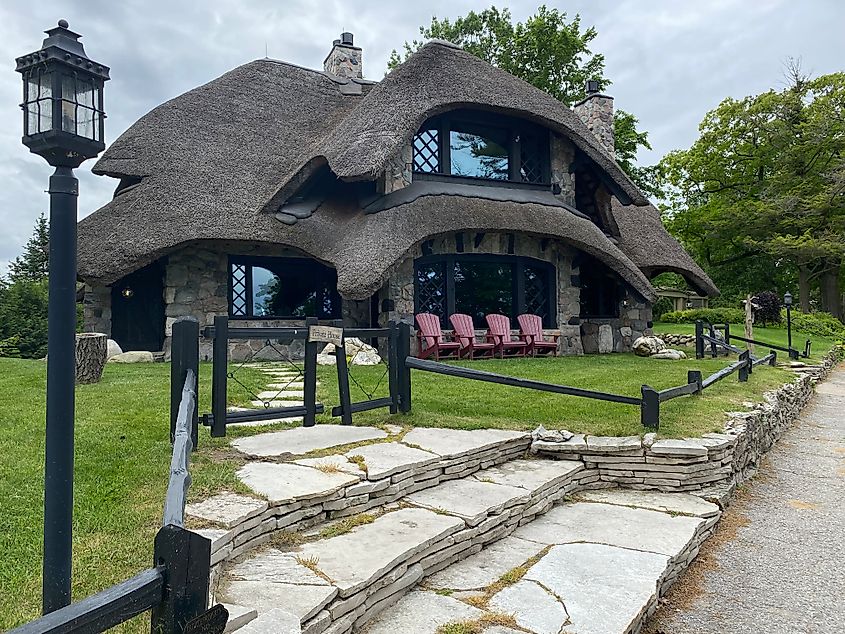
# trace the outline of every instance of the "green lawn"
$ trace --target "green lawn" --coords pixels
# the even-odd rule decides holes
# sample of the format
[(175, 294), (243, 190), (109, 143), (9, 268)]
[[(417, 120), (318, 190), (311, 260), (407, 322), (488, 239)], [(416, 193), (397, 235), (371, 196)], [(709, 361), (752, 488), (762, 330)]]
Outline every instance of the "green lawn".
[[(836, 341), (832, 339), (813, 335), (809, 335), (793, 330), (792, 337), (793, 347), (800, 351), (804, 350), (805, 340), (810, 339), (812, 343), (810, 362), (818, 362), (832, 348)], [(788, 335), (786, 328), (773, 328), (753, 327), (753, 340), (787, 347)], [(695, 324), (677, 324), (658, 322), (653, 325), (655, 333), (695, 334)], [(744, 337), (744, 324), (731, 324), (731, 333)], [(757, 346), (755, 352), (759, 355), (768, 354), (768, 349), (763, 346)], [(779, 360), (784, 360), (788, 355), (784, 352), (778, 352)], [(745, 343), (739, 346), (744, 347)]]
[[(73, 594), (77, 600), (129, 577), (151, 564), (153, 536), (159, 527), (171, 450), (169, 442), (169, 364), (108, 365), (101, 383), (77, 388), (76, 467)], [(0, 358), (0, 545), (3, 555), (0, 572), (0, 629), (4, 630), (38, 616), (40, 600), (40, 567), (42, 532), (45, 363)], [(385, 409), (355, 415), (356, 424), (386, 423), (467, 428), (488, 427), (531, 429), (541, 422), (548, 427), (603, 434), (642, 434), (636, 407), (530, 391), (413, 371), (413, 412), (408, 416), (390, 416)], [(683, 383), (688, 369), (699, 368), (707, 374), (725, 365), (726, 359), (677, 362), (640, 359), (628, 354), (572, 358), (513, 360), (476, 362), (477, 367), (507, 374), (637, 396), (642, 382), (659, 389)], [(734, 375), (716, 385), (703, 396), (681, 398), (663, 405), (661, 433), (668, 436), (691, 435), (720, 428), (725, 410), (740, 407), (743, 401), (759, 399), (762, 393), (790, 378), (784, 369), (763, 367), (755, 371), (749, 384), (738, 384)], [(192, 457), (192, 498), (202, 498), (225, 487), (239, 489), (233, 474), (244, 461), (228, 448), (228, 439), (211, 440), (204, 428), (200, 436), (200, 450)], [(321, 367), (319, 397), (329, 408), (337, 403), (335, 367)], [(383, 367), (353, 367), (352, 372), (369, 392), (382, 375)], [(200, 412), (209, 411), (211, 366), (203, 363), (200, 372)], [(237, 375), (253, 392), (262, 388), (263, 376), (252, 368), (242, 368)], [(248, 392), (231, 381), (229, 404), (250, 401)], [(230, 429), (229, 438), (264, 431), (272, 428)], [(144, 632), (143, 617), (123, 627), (121, 631)], [(352, 383), (353, 401), (366, 396)], [(386, 376), (377, 393), (387, 394)], [(332, 420), (322, 414), (320, 422)]]

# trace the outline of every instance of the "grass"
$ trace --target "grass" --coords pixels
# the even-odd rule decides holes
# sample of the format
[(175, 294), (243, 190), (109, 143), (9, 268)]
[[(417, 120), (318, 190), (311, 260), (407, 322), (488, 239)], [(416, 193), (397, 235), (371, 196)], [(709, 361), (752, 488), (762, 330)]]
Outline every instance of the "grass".
[(375, 522), (376, 517), (374, 514), (366, 513), (362, 513), (341, 520), (325, 527), (319, 532), (320, 539), (327, 539), (348, 533), (354, 528)]
[[(448, 377), (414, 370), (412, 374), (413, 411), (408, 415), (391, 416), (383, 409), (355, 414), (355, 423), (379, 425), (386, 422), (419, 426), (467, 429), (494, 428), (530, 430), (541, 424), (551, 429), (560, 428), (599, 435), (634, 435), (643, 433), (638, 407)], [(637, 397), (643, 383), (660, 390), (685, 383), (688, 370), (697, 369), (707, 376), (728, 364), (726, 358), (677, 361), (654, 360), (626, 354), (548, 359), (514, 359), (465, 362), (461, 364), (507, 375)], [(761, 399), (764, 392), (775, 388), (790, 378), (790, 373), (782, 368), (758, 367), (747, 384), (739, 384), (734, 375), (711, 387), (701, 396), (685, 397), (664, 403), (661, 408), (661, 434), (668, 437), (689, 436), (720, 429), (726, 411), (742, 408), (742, 402)], [(328, 408), (338, 404), (336, 374), (334, 368), (321, 367), (318, 397)], [(383, 372), (383, 367), (353, 366), (350, 371), (369, 390)], [(366, 400), (368, 396), (351, 382), (352, 401)], [(387, 395), (387, 385), (381, 385), (376, 397)], [(319, 422), (333, 421), (329, 416), (320, 415)]]
[[(793, 347), (800, 351), (804, 350), (804, 343), (809, 338), (812, 342), (810, 362), (818, 362), (836, 342), (834, 339), (803, 334), (793, 330), (792, 335)], [(752, 339), (759, 341), (787, 347), (788, 335), (786, 328), (765, 328), (754, 326)], [(678, 324), (658, 322), (653, 325), (655, 333), (695, 334), (695, 324)], [(744, 337), (744, 324), (731, 324), (730, 333)], [(755, 352), (760, 355), (767, 354), (769, 350), (764, 346), (757, 346)], [(779, 360), (784, 360), (788, 357), (787, 353), (778, 351)], [(741, 348), (746, 345), (741, 342), (736, 342)]]
[[(100, 383), (77, 388), (73, 597), (78, 600), (128, 578), (152, 564), (152, 540), (160, 525), (171, 447), (169, 443), (169, 364), (110, 365)], [(37, 617), (40, 610), (40, 580), (43, 494), (45, 366), (44, 362), (0, 358), (0, 501), (0, 596), (12, 599), (0, 602), (0, 630), (5, 630)], [(530, 430), (538, 424), (600, 434), (640, 434), (639, 411), (634, 407), (475, 382), (413, 371), (413, 412), (408, 416), (390, 416), (386, 408), (354, 415), (356, 424), (386, 424), (465, 428), (494, 427)], [(682, 383), (688, 369), (698, 368), (707, 374), (724, 366), (725, 360), (652, 361), (625, 354), (572, 358), (475, 362), (475, 366), (501, 373), (637, 396), (642, 382), (661, 389)], [(791, 378), (786, 370), (768, 367), (756, 369), (748, 384), (738, 384), (733, 376), (719, 383), (702, 396), (677, 399), (663, 405), (661, 433), (667, 436), (691, 435), (720, 428), (724, 413)], [(245, 460), (228, 446), (231, 438), (293, 426), (280, 423), (266, 428), (230, 428), (228, 438), (214, 440), (202, 429), (199, 450), (192, 458), (190, 499), (200, 499), (224, 489), (247, 492), (234, 475)], [(247, 389), (230, 380), (229, 404), (245, 404), (270, 381), (254, 368), (241, 368), (236, 374)], [(335, 367), (321, 367), (319, 397), (328, 408), (338, 403)], [(200, 412), (210, 411), (210, 363), (200, 368)], [(383, 367), (355, 367), (351, 370), (368, 391), (383, 374)], [(114, 630), (121, 632), (144, 632), (144, 616)], [(828, 342), (813, 340), (817, 356), (824, 352)], [(352, 383), (353, 400), (364, 400), (365, 394)], [(387, 394), (386, 379), (377, 392)], [(337, 421), (323, 415), (320, 422)], [(681, 333), (686, 326), (672, 326)]]

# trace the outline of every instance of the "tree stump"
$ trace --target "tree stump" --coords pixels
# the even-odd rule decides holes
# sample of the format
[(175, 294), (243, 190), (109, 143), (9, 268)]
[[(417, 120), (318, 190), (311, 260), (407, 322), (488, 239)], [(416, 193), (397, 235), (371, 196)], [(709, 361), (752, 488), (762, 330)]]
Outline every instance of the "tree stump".
[(76, 368), (76, 384), (87, 384), (96, 383), (100, 381), (107, 358), (107, 347), (108, 335), (100, 333), (81, 333), (76, 335), (76, 346), (75, 350)]

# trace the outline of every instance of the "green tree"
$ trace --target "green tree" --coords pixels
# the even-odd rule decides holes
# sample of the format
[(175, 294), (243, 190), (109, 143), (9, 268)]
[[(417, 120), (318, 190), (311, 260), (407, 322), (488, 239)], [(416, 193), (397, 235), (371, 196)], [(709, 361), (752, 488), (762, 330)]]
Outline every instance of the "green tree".
[(726, 282), (738, 293), (790, 288), (797, 277), (802, 310), (809, 311), (816, 284), (821, 308), (841, 317), (840, 272), (845, 251), (845, 201), (843, 197), (845, 142), (845, 74), (838, 73), (811, 80), (801, 75), (796, 66), (790, 66), (790, 85), (785, 89), (739, 99), (727, 99), (705, 116), (700, 126), (700, 136), (690, 149), (668, 154), (660, 164), (667, 183), (668, 221), (670, 228), (700, 260), (721, 286)]
[[(524, 22), (514, 22), (509, 10), (492, 7), (451, 20), (433, 17), (429, 26), (419, 27), (420, 38), (403, 44), (403, 55), (393, 49), (388, 62), (388, 69), (392, 70), (420, 48), (428, 39), (442, 39), (455, 43), (468, 52), (522, 79), (553, 96), (569, 107), (584, 97), (587, 80), (597, 80), (602, 91), (612, 83), (604, 75), (604, 55), (591, 52), (590, 45), (598, 33), (593, 26), (582, 30), (581, 17), (577, 14), (570, 20), (566, 13), (543, 5)], [(651, 149), (646, 133), (637, 129), (637, 117), (618, 109), (615, 114), (616, 160), (638, 186), (649, 195), (660, 195), (657, 167), (637, 167), (635, 160), (639, 148)]]
[(9, 264), (9, 278), (13, 283), (21, 280), (36, 281), (41, 280), (47, 277), (49, 268), (49, 224), (43, 212), (37, 220), (33, 233), (25, 245), (23, 254)]

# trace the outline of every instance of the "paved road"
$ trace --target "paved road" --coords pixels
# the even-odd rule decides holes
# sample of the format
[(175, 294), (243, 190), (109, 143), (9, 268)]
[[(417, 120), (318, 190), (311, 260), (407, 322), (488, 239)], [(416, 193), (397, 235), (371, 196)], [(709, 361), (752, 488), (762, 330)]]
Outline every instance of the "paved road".
[(682, 588), (680, 592), (701, 592), (691, 606), (678, 612), (672, 603), (661, 610), (652, 630), (667, 634), (803, 634), (845, 633), (845, 366), (840, 366), (826, 382), (817, 386), (817, 395), (805, 410), (797, 424), (784, 435), (751, 485), (749, 497), (730, 513), (735, 513), (736, 538), (714, 546), (709, 555), (717, 565), (705, 573), (698, 588)]

